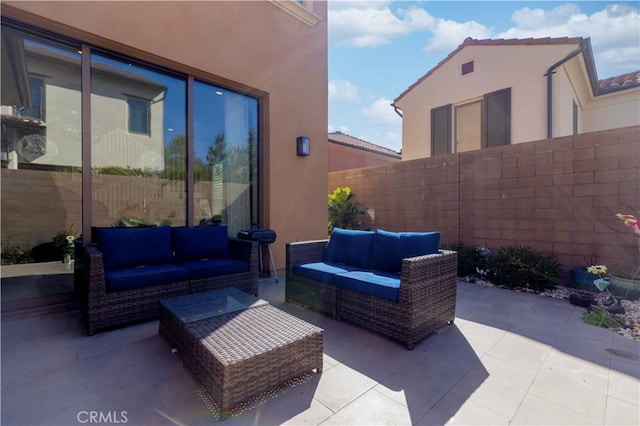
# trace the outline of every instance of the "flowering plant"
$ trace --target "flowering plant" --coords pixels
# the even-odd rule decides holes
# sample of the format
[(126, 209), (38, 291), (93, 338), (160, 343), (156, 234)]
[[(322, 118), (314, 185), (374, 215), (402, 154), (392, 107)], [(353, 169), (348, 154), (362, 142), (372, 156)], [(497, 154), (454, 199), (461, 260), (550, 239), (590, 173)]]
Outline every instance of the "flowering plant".
[(608, 278), (606, 277), (607, 271), (607, 267), (604, 265), (592, 265), (587, 268), (587, 272), (598, 276), (599, 278), (594, 280), (594, 285), (601, 291), (608, 290), (607, 288), (610, 283)]
[(639, 235), (638, 242), (639, 256), (639, 260), (638, 264), (632, 271), (630, 275), (630, 279), (634, 279), (640, 275), (640, 224), (638, 220), (632, 215), (617, 213), (616, 217), (622, 220), (625, 226), (631, 229), (635, 233), (633, 234)]

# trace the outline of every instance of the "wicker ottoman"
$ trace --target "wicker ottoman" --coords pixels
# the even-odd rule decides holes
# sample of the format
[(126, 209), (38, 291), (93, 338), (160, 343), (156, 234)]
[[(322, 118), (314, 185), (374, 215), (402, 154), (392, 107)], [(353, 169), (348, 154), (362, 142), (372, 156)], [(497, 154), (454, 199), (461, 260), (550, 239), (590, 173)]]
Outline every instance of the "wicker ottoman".
[[(323, 330), (251, 296), (257, 303), (251, 303), (243, 309), (235, 309), (237, 299), (230, 297), (227, 289), (224, 295), (226, 300), (234, 299), (227, 311), (218, 303), (210, 316), (203, 313), (203, 302), (209, 303), (218, 296), (215, 291), (169, 299), (161, 303), (160, 331), (181, 354), (185, 364), (208, 391), (219, 406), (221, 417), (226, 417), (232, 408), (285, 382), (315, 369), (319, 374), (322, 370), (323, 344)], [(193, 302), (195, 315), (187, 315), (185, 306)], [(179, 316), (172, 312), (172, 301), (178, 300)], [(248, 303), (252, 299), (243, 299)]]

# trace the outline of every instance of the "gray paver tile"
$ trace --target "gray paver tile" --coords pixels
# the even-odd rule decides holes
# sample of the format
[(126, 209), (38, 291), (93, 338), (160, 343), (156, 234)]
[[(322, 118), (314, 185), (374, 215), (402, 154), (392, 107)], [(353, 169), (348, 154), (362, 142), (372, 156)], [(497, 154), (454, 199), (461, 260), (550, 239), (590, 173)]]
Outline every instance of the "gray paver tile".
[(587, 416), (581, 413), (554, 403), (551, 401), (532, 395), (527, 395), (523, 401), (521, 406), (511, 422), (512, 425), (539, 425), (543, 424), (554, 425), (594, 425), (601, 424), (601, 421)]

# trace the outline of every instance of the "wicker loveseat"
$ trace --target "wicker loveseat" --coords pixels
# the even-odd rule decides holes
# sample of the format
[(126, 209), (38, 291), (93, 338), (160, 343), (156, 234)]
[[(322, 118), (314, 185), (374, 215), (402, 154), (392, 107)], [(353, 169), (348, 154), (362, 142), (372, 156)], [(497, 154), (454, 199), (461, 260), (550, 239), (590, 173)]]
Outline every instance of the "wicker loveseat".
[(132, 228), (98, 228), (94, 229), (95, 245), (84, 246), (83, 275), (80, 291), (83, 315), (89, 336), (101, 329), (128, 323), (157, 318), (159, 314), (159, 301), (164, 298), (226, 287), (235, 287), (248, 293), (258, 295), (258, 244), (252, 241), (228, 238), (227, 227), (223, 225), (218, 227), (172, 228), (167, 226)]
[(286, 245), (286, 301), (300, 304), (331, 315), (337, 319), (347, 320), (403, 342), (410, 349), (425, 337), (442, 329), (454, 321), (456, 298), (457, 252), (438, 249), (440, 237), (439, 232), (425, 233), (395, 233), (379, 230), (374, 232), (350, 230), (335, 228), (329, 240), (322, 240), (290, 243)]

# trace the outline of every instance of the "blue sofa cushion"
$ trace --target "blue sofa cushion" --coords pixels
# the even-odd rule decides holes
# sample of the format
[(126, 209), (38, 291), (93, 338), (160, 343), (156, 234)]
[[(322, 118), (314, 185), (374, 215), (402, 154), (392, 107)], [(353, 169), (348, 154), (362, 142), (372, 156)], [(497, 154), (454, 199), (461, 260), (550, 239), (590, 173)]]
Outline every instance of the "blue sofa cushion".
[(184, 268), (169, 264), (164, 265), (160, 265), (122, 269), (107, 271), (105, 273), (107, 291), (112, 292), (122, 291), (166, 284), (183, 281), (187, 281), (189, 277), (189, 272)]
[(97, 246), (103, 254), (104, 270), (111, 270), (153, 265), (170, 264), (172, 259), (171, 236), (171, 228), (167, 226), (160, 227), (122, 228), (96, 228)]
[(214, 227), (172, 228), (172, 241), (175, 259), (176, 263), (206, 259), (229, 257), (228, 233), (226, 224)]
[(414, 232), (403, 232), (397, 233), (380, 230), (376, 230), (372, 244), (370, 261), (368, 265), (369, 269), (379, 270), (393, 272), (400, 272), (402, 265), (402, 259), (422, 255), (438, 253), (440, 241), (440, 232), (426, 232), (422, 233)]
[(360, 267), (366, 267), (368, 262), (374, 235), (373, 231), (347, 230), (339, 228), (334, 228), (327, 246), (324, 251), (322, 260), (326, 263), (341, 264), (345, 264)]
[(334, 284), (334, 276), (337, 274), (348, 272), (356, 269), (356, 267), (343, 264), (339, 265), (322, 262), (317, 262), (313, 263), (308, 263), (293, 265), (292, 270), (293, 274), (301, 277), (330, 284)]
[(193, 280), (231, 274), (247, 272), (249, 271), (249, 266), (248, 262), (227, 258), (216, 258), (214, 259), (209, 259), (192, 261), (179, 263), (177, 265), (186, 269), (189, 271), (189, 278)]
[(399, 291), (401, 279), (398, 274), (379, 271), (364, 271), (360, 270), (347, 272), (336, 275), (334, 279), (334, 284), (339, 287), (361, 293), (396, 302), (399, 300)]

